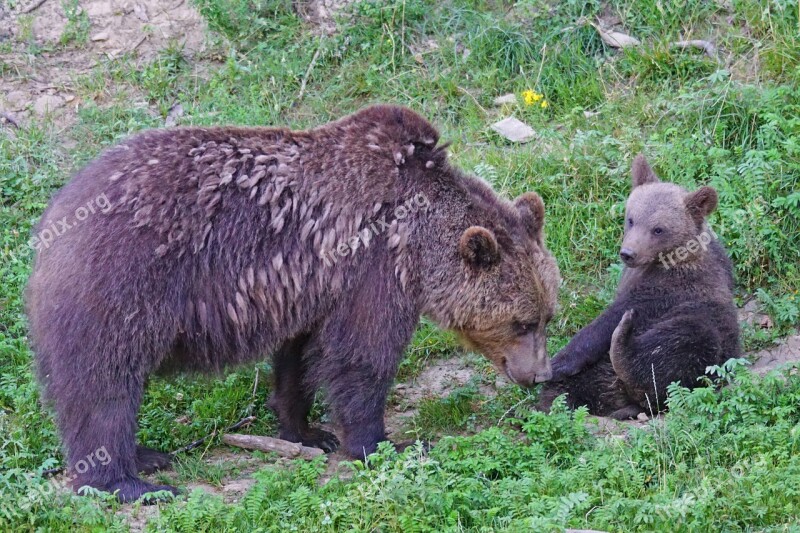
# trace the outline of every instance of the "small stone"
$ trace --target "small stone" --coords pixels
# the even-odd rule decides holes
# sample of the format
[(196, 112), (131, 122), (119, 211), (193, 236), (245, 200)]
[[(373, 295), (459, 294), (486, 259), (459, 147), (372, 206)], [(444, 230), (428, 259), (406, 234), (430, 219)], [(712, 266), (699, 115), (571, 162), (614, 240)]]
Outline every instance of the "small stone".
[(763, 329), (771, 329), (773, 326), (773, 321), (768, 315), (761, 312), (761, 305), (755, 298), (746, 303), (744, 307), (738, 311), (738, 320), (742, 323)]
[(600, 114), (599, 112), (593, 111), (583, 111), (583, 114), (586, 119), (592, 118)]
[(90, 18), (94, 18), (107, 17), (113, 15), (113, 8), (111, 2), (98, 2), (85, 2), (86, 6), (82, 8)]
[(248, 491), (255, 483), (255, 479), (248, 478), (244, 479), (236, 480), (232, 481), (223, 486), (222, 490), (223, 494), (228, 495), (233, 495), (242, 494)]
[(522, 143), (528, 142), (535, 137), (535, 133), (533, 129), (523, 122), (513, 117), (509, 117), (492, 125), (491, 128), (505, 138), (513, 142)]
[(143, 22), (149, 22), (149, 18), (146, 7), (140, 3), (136, 3), (133, 8), (134, 14)]
[(619, 32), (607, 29), (598, 25), (593, 24), (604, 43), (614, 48), (623, 48), (635, 46), (639, 46), (641, 44), (639, 40), (629, 35)]
[(6, 104), (9, 110), (14, 111), (20, 111), (26, 109), (30, 105), (29, 94), (23, 91), (12, 91), (6, 94), (5, 99)]
[(495, 106), (500, 106), (508, 104), (517, 104), (517, 96), (513, 93), (507, 93), (509, 94), (502, 95), (495, 98), (493, 102)]
[(48, 114), (63, 106), (66, 103), (62, 97), (55, 95), (42, 95), (34, 101), (33, 108), (34, 112), (39, 116), (43, 116)]
[(176, 103), (170, 107), (167, 116), (165, 120), (165, 127), (171, 127), (177, 125), (178, 119), (184, 115), (184, 109), (180, 103)]
[(103, 31), (91, 36), (91, 41), (96, 42), (109, 40), (110, 36), (108, 32)]
[(648, 415), (646, 413), (642, 412), (637, 415), (637, 420), (641, 422), (647, 422), (649, 419)]
[(75, 100), (75, 96), (73, 95), (65, 95), (64, 98), (65, 102), (69, 103)]

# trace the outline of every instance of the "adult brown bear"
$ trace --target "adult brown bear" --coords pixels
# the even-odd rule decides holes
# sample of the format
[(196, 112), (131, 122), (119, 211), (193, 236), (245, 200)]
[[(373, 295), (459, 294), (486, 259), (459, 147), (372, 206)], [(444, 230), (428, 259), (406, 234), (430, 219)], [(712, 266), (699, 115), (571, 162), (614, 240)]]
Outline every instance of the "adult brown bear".
[[(142, 482), (137, 473), (168, 465), (167, 455), (136, 445), (136, 417), (148, 375), (159, 371), (213, 371), (272, 355), (276, 382), (270, 405), (278, 414), (281, 438), (331, 450), (339, 443), (333, 435), (308, 426), (307, 417), (316, 388), (324, 388), (342, 432), (343, 447), (351, 457), (364, 457), (385, 439), (384, 404), (400, 358), (421, 315), (426, 315), (484, 353), (509, 379), (525, 386), (551, 377), (545, 346), (545, 326), (553, 314), (559, 280), (556, 264), (543, 244), (544, 205), (535, 193), (523, 194), (512, 203), (498, 198), (488, 185), (451, 167), (435, 129), (419, 115), (401, 107), (375, 106), (307, 132), (260, 128), (183, 128), (142, 133), (105, 152), (76, 175), (54, 198), (40, 221), (40, 232), (61, 220), (68, 227), (56, 238), (42, 239), (27, 292), (27, 307), (40, 378), (54, 406), (76, 488), (85, 485), (117, 493), (126, 502), (157, 489), (175, 490)], [(112, 460), (85, 469), (74, 466), (103, 447)], [(87, 217), (75, 214), (101, 197), (106, 208)]]
[(694, 388), (708, 365), (716, 365), (740, 355), (739, 330), (734, 302), (732, 265), (724, 249), (706, 222), (706, 217), (717, 207), (717, 192), (708, 186), (689, 192), (677, 185), (660, 181), (643, 156), (638, 155), (632, 165), (633, 189), (627, 202), (624, 236), (620, 254), (625, 266), (614, 302), (594, 321), (582, 329), (552, 361), (554, 382), (544, 385), (538, 407), (548, 410), (557, 396), (566, 393), (569, 407), (588, 406), (590, 413), (624, 419), (634, 417), (641, 412), (656, 412), (666, 407), (666, 387), (676, 381), (685, 387)]

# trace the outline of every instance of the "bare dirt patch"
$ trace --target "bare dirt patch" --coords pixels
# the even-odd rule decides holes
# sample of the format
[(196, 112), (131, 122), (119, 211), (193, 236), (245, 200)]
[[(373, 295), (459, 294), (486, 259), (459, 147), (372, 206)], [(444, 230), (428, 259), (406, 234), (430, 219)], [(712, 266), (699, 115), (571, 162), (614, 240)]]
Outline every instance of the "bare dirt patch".
[[(763, 376), (769, 372), (793, 363), (800, 362), (800, 334), (796, 333), (778, 340), (774, 346), (746, 354), (747, 358), (753, 362), (750, 368), (753, 372)], [(773, 319), (762, 311), (756, 299), (747, 302), (739, 311), (739, 321), (742, 327), (748, 326), (767, 330), (773, 328)]]
[(398, 400), (398, 407), (402, 406), (412, 408), (425, 398), (440, 397), (445, 395), (454, 389), (466, 385), (475, 374), (460, 357), (452, 357), (445, 360), (438, 361), (424, 369), (418, 376), (407, 383), (399, 383), (394, 387)]
[(319, 33), (330, 34), (334, 33), (336, 29), (335, 16), (339, 13), (346, 7), (356, 1), (354, 0), (295, 0), (294, 4), (297, 12), (302, 18), (316, 27)]
[(752, 355), (754, 362), (750, 370), (760, 375), (763, 375), (773, 370), (778, 369), (786, 365), (800, 361), (800, 334), (783, 338), (776, 346), (759, 351)]
[(27, 0), (16, 4), (14, 8), (0, 6), (0, 47), (0, 65), (3, 75), (0, 79), (0, 112), (5, 113), (7, 122), (26, 123), (32, 118), (50, 116), (59, 127), (71, 124), (80, 102), (74, 87), (75, 77), (90, 71), (100, 63), (128, 55), (138, 62), (148, 61), (169, 45), (180, 47), (185, 57), (190, 58), (204, 49), (206, 24), (188, 0), (85, 0), (74, 10), (67, 11), (68, 3), (57, 0)]

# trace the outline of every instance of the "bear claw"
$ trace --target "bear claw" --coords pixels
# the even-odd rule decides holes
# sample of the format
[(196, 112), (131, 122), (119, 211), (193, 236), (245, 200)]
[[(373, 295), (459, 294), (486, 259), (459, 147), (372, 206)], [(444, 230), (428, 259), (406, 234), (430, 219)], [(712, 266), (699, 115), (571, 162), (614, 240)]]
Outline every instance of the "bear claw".
[(331, 453), (337, 450), (340, 445), (338, 438), (332, 433), (318, 428), (308, 430), (302, 437), (300, 441), (302, 445), (321, 449), (326, 453)]
[(141, 500), (142, 504), (149, 505), (154, 504), (161, 500), (168, 499), (164, 496), (150, 496), (142, 497), (147, 494), (164, 491), (176, 496), (181, 492), (176, 487), (168, 485), (157, 485), (145, 482), (139, 479), (125, 479), (118, 481), (108, 483), (101, 489), (116, 495), (118, 499), (121, 503), (131, 503)]

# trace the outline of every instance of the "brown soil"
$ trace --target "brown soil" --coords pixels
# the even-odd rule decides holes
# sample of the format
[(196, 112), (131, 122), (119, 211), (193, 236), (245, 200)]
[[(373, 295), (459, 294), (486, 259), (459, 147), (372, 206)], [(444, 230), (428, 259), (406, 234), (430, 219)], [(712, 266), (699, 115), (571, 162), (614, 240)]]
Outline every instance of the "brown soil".
[(340, 13), (349, 5), (355, 2), (355, 0), (294, 0), (295, 8), (302, 18), (316, 26), (318, 32), (328, 34), (334, 33), (336, 29), (335, 16)]
[(89, 17), (88, 42), (62, 42), (70, 23), (64, 8), (65, 3), (58, 0), (46, 0), (33, 10), (40, 0), (25, 0), (12, 9), (0, 4), (0, 44), (11, 50), (0, 55), (0, 62), (5, 70), (0, 82), (0, 113), (5, 114), (4, 121), (25, 124), (33, 117), (50, 117), (60, 129), (72, 123), (77, 109), (83, 103), (76, 97), (74, 85), (76, 77), (89, 72), (100, 63), (128, 54), (136, 61), (143, 63), (151, 59), (169, 45), (180, 46), (188, 59), (203, 50), (205, 39), (205, 23), (188, 0), (84, 0), (80, 2), (82, 13), (78, 18)]

